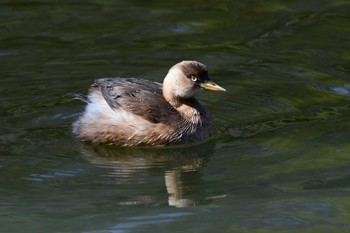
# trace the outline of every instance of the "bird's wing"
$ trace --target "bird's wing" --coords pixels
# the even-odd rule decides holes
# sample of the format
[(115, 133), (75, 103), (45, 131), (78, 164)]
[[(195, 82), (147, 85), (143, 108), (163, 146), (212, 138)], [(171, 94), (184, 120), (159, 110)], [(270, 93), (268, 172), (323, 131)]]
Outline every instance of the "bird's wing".
[(170, 123), (180, 117), (178, 111), (171, 106), (164, 98), (162, 92), (162, 84), (147, 80), (132, 78), (104, 78), (95, 80), (95, 84), (99, 86), (103, 96), (111, 108), (116, 111), (121, 108), (132, 113), (142, 117), (147, 120), (154, 123)]

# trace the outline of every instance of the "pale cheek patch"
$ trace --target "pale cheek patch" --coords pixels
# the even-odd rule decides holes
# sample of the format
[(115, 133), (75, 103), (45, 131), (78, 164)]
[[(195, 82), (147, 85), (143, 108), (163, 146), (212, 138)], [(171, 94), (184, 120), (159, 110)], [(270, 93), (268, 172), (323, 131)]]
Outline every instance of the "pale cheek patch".
[(171, 90), (172, 91), (174, 96), (184, 98), (190, 98), (194, 97), (197, 93), (197, 89), (193, 89), (191, 84), (187, 77), (185, 77), (185, 76), (181, 70), (175, 68), (170, 70), (166, 78), (168, 83), (167, 84), (172, 87)]

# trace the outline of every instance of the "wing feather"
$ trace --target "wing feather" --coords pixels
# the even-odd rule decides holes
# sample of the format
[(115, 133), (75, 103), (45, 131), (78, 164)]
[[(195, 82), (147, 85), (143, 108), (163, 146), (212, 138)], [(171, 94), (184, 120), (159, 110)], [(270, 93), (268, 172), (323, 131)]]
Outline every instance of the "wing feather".
[(180, 118), (180, 115), (177, 110), (170, 105), (164, 98), (162, 92), (162, 84), (147, 80), (132, 78), (104, 78), (95, 80), (95, 82), (100, 88), (103, 96), (111, 108), (116, 111), (121, 108), (132, 113), (142, 117), (147, 120), (154, 123), (159, 123), (170, 124)]

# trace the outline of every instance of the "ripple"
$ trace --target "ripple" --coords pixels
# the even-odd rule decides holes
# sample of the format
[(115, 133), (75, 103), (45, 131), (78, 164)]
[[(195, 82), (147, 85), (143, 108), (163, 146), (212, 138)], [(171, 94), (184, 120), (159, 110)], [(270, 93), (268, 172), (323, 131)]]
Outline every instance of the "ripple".
[(102, 229), (95, 231), (88, 231), (89, 233), (106, 232), (113, 232), (120, 233), (133, 232), (135, 229), (147, 226), (158, 225), (173, 222), (177, 220), (178, 218), (182, 218), (187, 217), (193, 215), (193, 213), (189, 212), (178, 212), (174, 213), (165, 213), (143, 216), (138, 216), (134, 217), (126, 218), (123, 223), (120, 223), (106, 229)]
[(344, 87), (330, 87), (329, 90), (334, 93), (342, 95), (350, 95), (350, 91)]
[(350, 84), (346, 83), (342, 85), (338, 85), (326, 84), (319, 83), (315, 85), (317, 89), (318, 89), (324, 92), (328, 93), (337, 94), (335, 95), (349, 96), (350, 94)]
[(16, 55), (17, 53), (18, 52), (12, 51), (3, 50), (1, 51), (0, 49), (0, 57), (4, 57)]

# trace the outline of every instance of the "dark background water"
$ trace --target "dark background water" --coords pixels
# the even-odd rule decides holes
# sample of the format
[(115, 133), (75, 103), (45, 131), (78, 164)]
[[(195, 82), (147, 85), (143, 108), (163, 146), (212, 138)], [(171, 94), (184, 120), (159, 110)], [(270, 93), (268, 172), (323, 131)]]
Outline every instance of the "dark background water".
[[(4, 1), (0, 1), (0, 115), (1, 125), (0, 148), (0, 232), (251, 232), (350, 232), (350, 227), (350, 75), (350, 2), (346, 0), (322, 1), (178, 1), (173, 2), (153, 1)], [(223, 94), (204, 92), (199, 98), (212, 112), (219, 126), (218, 136), (214, 141), (190, 148), (146, 150), (81, 145), (71, 135), (69, 127), (83, 109), (83, 103), (73, 100), (72, 93), (85, 93), (94, 78), (109, 76), (131, 76), (161, 81), (170, 66), (184, 59), (196, 59), (206, 64), (214, 80), (229, 91)]]

